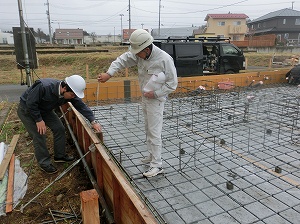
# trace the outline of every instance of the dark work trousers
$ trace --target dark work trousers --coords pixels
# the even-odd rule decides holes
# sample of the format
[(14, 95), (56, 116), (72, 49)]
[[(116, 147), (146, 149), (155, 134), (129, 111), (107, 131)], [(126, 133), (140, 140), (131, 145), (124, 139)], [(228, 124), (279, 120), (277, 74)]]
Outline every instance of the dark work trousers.
[[(27, 109), (23, 107), (20, 103), (17, 112), (20, 119), (23, 123), (30, 136), (32, 137), (35, 152), (35, 156), (40, 166), (46, 166), (51, 164), (51, 159), (47, 148), (46, 139), (46, 135), (41, 135), (37, 130), (36, 122), (31, 116)], [(54, 156), (60, 158), (65, 156), (65, 143), (66, 139), (65, 132), (65, 128), (63, 124), (57, 115), (54, 111), (49, 111), (48, 113), (42, 114), (42, 118), (45, 123), (51, 130), (53, 134), (54, 142)]]

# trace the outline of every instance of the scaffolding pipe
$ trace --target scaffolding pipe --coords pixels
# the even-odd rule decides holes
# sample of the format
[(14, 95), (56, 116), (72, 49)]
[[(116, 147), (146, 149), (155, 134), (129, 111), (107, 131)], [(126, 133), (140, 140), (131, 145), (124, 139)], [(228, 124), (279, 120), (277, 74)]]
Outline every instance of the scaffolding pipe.
[[(108, 223), (109, 224), (115, 224), (114, 219), (112, 215), (109, 210), (109, 208), (107, 204), (97, 183), (84, 157), (82, 160), (82, 162), (90, 180), (94, 188), (97, 192), (99, 196), (99, 201), (101, 205), (102, 208), (104, 209), (106, 220)], [(60, 109), (63, 115), (66, 125), (73, 140), (76, 148), (78, 152), (80, 157), (84, 156), (83, 155), (77, 140), (68, 121), (65, 116), (63, 109), (60, 106)]]

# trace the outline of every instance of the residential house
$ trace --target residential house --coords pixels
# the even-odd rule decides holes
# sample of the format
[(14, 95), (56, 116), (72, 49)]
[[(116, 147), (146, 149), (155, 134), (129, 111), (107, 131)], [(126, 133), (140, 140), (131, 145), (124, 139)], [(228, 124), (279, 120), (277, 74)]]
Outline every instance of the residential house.
[(121, 36), (120, 34), (118, 35), (98, 35), (92, 36), (94, 35), (84, 36), (84, 44), (95, 44), (112, 43), (121, 43)]
[(300, 11), (295, 10), (286, 8), (277, 11), (271, 12), (265, 15), (253, 20), (248, 22), (248, 26), (249, 30), (248, 35), (253, 36), (271, 34), (275, 34), (277, 37), (277, 43), (281, 43), (285, 45), (300, 45)]
[(69, 44), (76, 45), (83, 44), (83, 29), (79, 29), (80, 28), (76, 29), (56, 29), (55, 32), (55, 40), (57, 44)]
[(231, 38), (231, 40), (244, 40), (244, 38), (247, 32), (247, 21), (246, 21), (248, 17), (246, 14), (238, 14), (230, 13), (230, 12), (226, 14), (208, 14), (205, 18), (206, 24), (206, 28), (205, 33), (204, 33), (198, 36), (207, 36), (205, 37), (211, 36), (220, 37)]
[[(129, 40), (131, 33), (135, 31), (137, 29), (123, 29), (123, 37), (122, 35), (123, 41), (121, 42), (129, 42)], [(144, 29), (148, 32), (149, 32), (148, 29)]]
[(11, 44), (13, 45), (14, 43), (13, 33), (9, 33), (3, 32), (0, 30), (0, 43), (1, 45), (4, 44), (6, 45)]

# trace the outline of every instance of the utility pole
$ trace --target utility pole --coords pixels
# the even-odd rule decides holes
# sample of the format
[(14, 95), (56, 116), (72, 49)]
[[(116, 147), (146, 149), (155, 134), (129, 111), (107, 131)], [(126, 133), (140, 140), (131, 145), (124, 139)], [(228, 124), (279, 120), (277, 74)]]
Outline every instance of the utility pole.
[(47, 9), (46, 12), (48, 20), (49, 34), (50, 40), (50, 44), (52, 44), (52, 36), (51, 27), (50, 14), (49, 5), (49, 1), (47, 0), (47, 3), (44, 5), (47, 5)]
[(160, 32), (161, 20), (160, 22), (161, 18), (161, 0), (159, 0), (159, 23), (158, 32), (158, 36), (160, 36)]
[(131, 34), (131, 7), (130, 0), (129, 1), (129, 10), (128, 8), (129, 14), (129, 21), (128, 19), (129, 23), (129, 38)]
[[(26, 82), (29, 88), (32, 84), (32, 79), (30, 71), (29, 57), (28, 52), (27, 41), (26, 37), (26, 33), (23, 16), (23, 13), (21, 0), (18, 0), (19, 14), (20, 21), (21, 35), (23, 49), (24, 55), (24, 60), (26, 75)], [(29, 28), (28, 31), (29, 33)]]
[(125, 14), (119, 14), (119, 15), (121, 18), (121, 43), (123, 43), (123, 31), (122, 18), (124, 15)]
[(294, 0), (293, 2), (292, 0), (292, 10), (293, 8)]

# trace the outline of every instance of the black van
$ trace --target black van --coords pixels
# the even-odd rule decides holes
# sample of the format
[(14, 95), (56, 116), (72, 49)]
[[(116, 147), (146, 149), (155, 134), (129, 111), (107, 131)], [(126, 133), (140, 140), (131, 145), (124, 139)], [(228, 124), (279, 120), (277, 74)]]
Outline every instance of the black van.
[(188, 38), (180, 39), (172, 38), (155, 40), (154, 44), (162, 49), (168, 53), (173, 57), (175, 65), (177, 69), (177, 73), (179, 77), (197, 76), (201, 75), (218, 74), (233, 74), (245, 69), (245, 58), (242, 51), (237, 47), (230, 43), (230, 39), (222, 38)]

